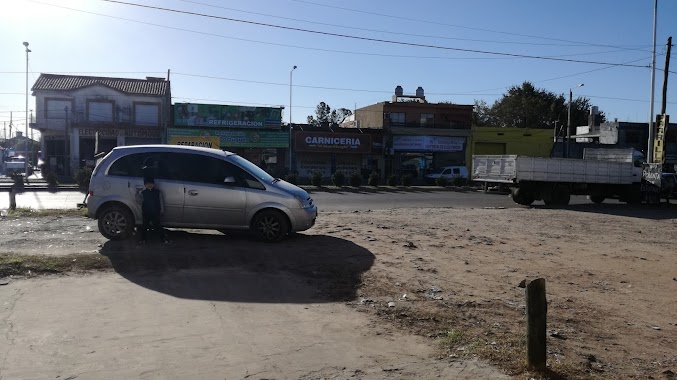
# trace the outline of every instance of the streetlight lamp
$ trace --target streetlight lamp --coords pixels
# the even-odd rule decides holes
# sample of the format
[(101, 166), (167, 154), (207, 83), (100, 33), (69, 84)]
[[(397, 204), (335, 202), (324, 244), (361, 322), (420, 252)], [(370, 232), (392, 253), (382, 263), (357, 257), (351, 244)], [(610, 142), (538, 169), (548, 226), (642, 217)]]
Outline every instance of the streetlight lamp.
[(28, 54), (32, 51), (28, 48), (29, 44), (28, 42), (22, 42), (25, 48), (26, 58), (26, 75), (25, 98), (25, 108), (26, 116), (25, 135), (24, 139), (25, 143), (25, 151), (26, 149), (25, 155), (26, 155), (24, 159), (25, 163), (25, 169), (24, 173), (27, 183), (28, 181), (28, 160), (29, 156), (28, 147), (28, 140), (27, 142), (28, 136), (29, 121), (28, 104), (28, 62), (29, 58)]
[(292, 76), (293, 72), (298, 66), (294, 65), (290, 72), (289, 91), (289, 171), (291, 174), (292, 166), (292, 128), (293, 130), (292, 123), (292, 81), (293, 77)]
[[(565, 153), (565, 157), (569, 159), (570, 151), (569, 152), (570, 145), (571, 121), (571, 115), (572, 93), (573, 88), (570, 88), (569, 98), (568, 109), (568, 113), (567, 132), (566, 136)], [(574, 87), (582, 87), (585, 85), (582, 83)]]

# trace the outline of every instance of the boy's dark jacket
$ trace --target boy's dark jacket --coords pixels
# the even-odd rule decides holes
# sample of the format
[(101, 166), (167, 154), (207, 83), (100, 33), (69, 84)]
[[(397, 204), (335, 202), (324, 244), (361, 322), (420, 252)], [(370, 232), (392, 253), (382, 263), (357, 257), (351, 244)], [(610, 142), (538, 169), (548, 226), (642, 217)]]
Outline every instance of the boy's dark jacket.
[(162, 197), (161, 192), (156, 188), (151, 189), (153, 190), (145, 189), (141, 190), (140, 193), (142, 200), (142, 212), (147, 215), (161, 215), (164, 210)]

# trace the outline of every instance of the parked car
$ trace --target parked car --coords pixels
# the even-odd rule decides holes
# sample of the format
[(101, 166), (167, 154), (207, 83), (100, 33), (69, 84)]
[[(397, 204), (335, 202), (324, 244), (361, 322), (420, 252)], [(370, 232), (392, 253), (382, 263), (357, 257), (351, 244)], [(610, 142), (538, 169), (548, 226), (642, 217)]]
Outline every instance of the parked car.
[(314, 225), (317, 215), (317, 208), (306, 191), (282, 180), (274, 178), (251, 162), (235, 154), (214, 149), (185, 146), (158, 145), (116, 147), (96, 166), (92, 174), (87, 201), (88, 216), (98, 220), (99, 231), (110, 240), (122, 240), (131, 236), (135, 226), (142, 224), (140, 200), (137, 193), (143, 188), (144, 177), (152, 176), (158, 189), (162, 191), (165, 211), (161, 219), (162, 226), (169, 227), (225, 230), (250, 230), (266, 241), (282, 240), (289, 232), (307, 230)]
[[(33, 168), (30, 164), (26, 165), (25, 157), (21, 156), (11, 158), (9, 161), (4, 161), (4, 171), (5, 175), (18, 174), (25, 174), (29, 176), (33, 174)], [(28, 171), (26, 174), (26, 167)]]
[(430, 183), (434, 183), (436, 179), (441, 177), (452, 181), (456, 178), (462, 178), (464, 184), (468, 183), (469, 177), (468, 169), (464, 166), (448, 166), (435, 169), (430, 172), (425, 176), (426, 182)]

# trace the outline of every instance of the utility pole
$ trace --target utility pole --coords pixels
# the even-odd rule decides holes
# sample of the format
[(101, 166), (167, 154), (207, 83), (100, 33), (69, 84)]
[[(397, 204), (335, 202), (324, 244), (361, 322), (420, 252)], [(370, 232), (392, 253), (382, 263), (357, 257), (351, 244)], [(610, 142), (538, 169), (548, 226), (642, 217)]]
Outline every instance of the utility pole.
[(9, 139), (13, 138), (12, 137), (12, 133), (13, 119), (13, 114), (10, 110), (10, 115), (9, 132)]
[(6, 127), (6, 123), (7, 125), (6, 121), (4, 122), (3, 123), (3, 138), (5, 142), (7, 140)]
[(655, 0), (654, 12), (653, 35), (652, 55), (651, 74), (651, 83), (650, 106), (650, 113), (648, 142), (647, 157), (647, 163), (654, 163), (654, 151), (653, 147), (654, 139), (654, 125), (653, 121), (654, 115), (654, 107), (655, 85), (656, 50), (656, 40), (657, 18), (657, 12), (658, 0)]
[(25, 47), (26, 59), (25, 91), (25, 114), (26, 120), (24, 142), (24, 147), (26, 151), (24, 161), (24, 175), (26, 179), (26, 182), (28, 182), (28, 161), (29, 157), (28, 146), (28, 141), (29, 135), (28, 130), (29, 126), (28, 113), (28, 80), (29, 58), (29, 53), (32, 51), (28, 48), (29, 44), (28, 42), (23, 42), (23, 46)]
[(656, 117), (655, 125), (652, 130), (654, 135), (652, 141), (649, 142), (653, 145), (653, 154), (651, 163), (661, 164), (665, 164), (665, 155), (666, 151), (665, 144), (665, 139), (669, 124), (669, 117), (666, 113), (667, 88), (669, 69), (671, 46), (672, 39), (669, 36), (667, 44), (665, 69), (662, 95), (661, 112)]
[(662, 97), (661, 114), (665, 114), (666, 112), (667, 89), (668, 83), (669, 66), (671, 57), (672, 36), (670, 36), (667, 41), (667, 45), (665, 65), (664, 74), (664, 79)]
[[(35, 166), (36, 164), (37, 166), (37, 157), (34, 157), (34, 129), (30, 127), (30, 145), (31, 151), (30, 149), (31, 158)], [(30, 110), (30, 122), (33, 122), (32, 110)]]
[(292, 114), (292, 83), (293, 75), (292, 77), (293, 71), (298, 68), (295, 64), (290, 71), (289, 90), (290, 95), (289, 96), (289, 153), (289, 172), (291, 175), (292, 169), (292, 150), (293, 140), (292, 135), (293, 137)]
[(69, 169), (69, 113), (69, 109), (66, 105), (65, 109), (65, 118), (64, 133), (65, 131), (64, 140), (64, 175), (68, 175)]

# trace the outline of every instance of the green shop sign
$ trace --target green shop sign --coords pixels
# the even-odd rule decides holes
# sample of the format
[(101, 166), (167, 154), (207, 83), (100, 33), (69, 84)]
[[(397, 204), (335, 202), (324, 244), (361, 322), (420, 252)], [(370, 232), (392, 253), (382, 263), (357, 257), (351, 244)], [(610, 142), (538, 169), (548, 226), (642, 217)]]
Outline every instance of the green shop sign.
[(168, 141), (174, 138), (181, 137), (218, 137), (220, 141), (220, 148), (289, 148), (289, 135), (287, 131), (246, 131), (224, 130), (176, 128), (167, 128), (167, 137)]
[(242, 129), (247, 128), (255, 128), (280, 129), (282, 120), (282, 108), (262, 107), (253, 107), (230, 105), (218, 105), (183, 103), (173, 105), (174, 113), (174, 125), (178, 126), (197, 127), (229, 127)]

